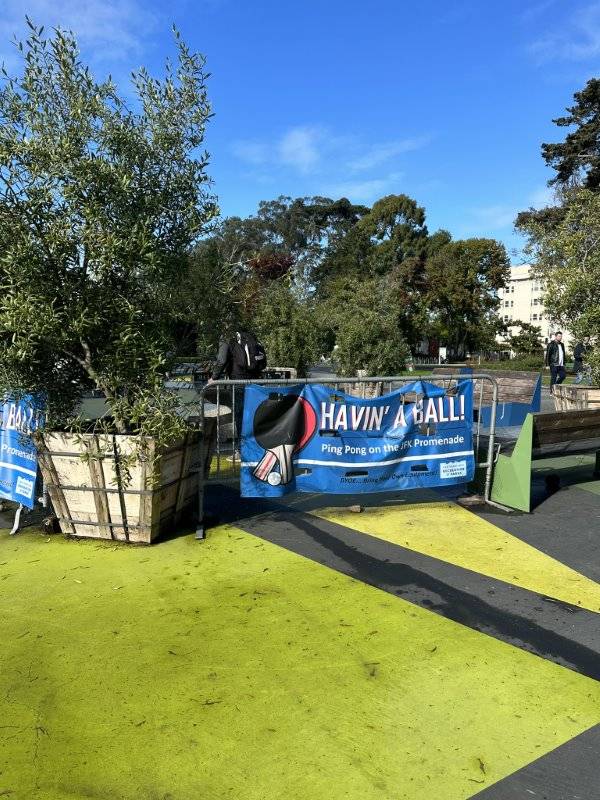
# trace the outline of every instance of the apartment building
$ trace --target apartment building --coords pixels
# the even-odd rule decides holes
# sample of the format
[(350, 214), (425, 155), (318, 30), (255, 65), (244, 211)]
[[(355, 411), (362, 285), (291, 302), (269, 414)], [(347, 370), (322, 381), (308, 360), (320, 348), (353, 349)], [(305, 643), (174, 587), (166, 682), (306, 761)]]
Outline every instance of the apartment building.
[[(546, 316), (542, 300), (543, 288), (541, 282), (531, 276), (530, 264), (511, 266), (510, 279), (506, 288), (499, 290), (500, 305), (498, 313), (502, 320), (508, 324), (511, 334), (518, 333), (519, 328), (511, 325), (511, 321), (519, 321), (528, 322), (541, 328), (541, 339), (546, 344), (558, 328)], [(563, 340), (567, 349), (572, 345), (570, 333), (561, 327), (563, 334)]]

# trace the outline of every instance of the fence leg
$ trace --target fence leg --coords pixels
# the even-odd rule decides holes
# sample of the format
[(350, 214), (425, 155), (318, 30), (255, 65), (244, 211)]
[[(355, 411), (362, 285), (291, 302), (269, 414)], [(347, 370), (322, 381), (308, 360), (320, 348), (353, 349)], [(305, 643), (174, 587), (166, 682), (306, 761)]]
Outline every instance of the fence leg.
[[(200, 461), (198, 472), (198, 516), (195, 537), (196, 541), (205, 539), (206, 533), (204, 515), (204, 486), (205, 482), (204, 478), (205, 464), (204, 465), (205, 457), (204, 429), (201, 431), (199, 459)], [(204, 403), (204, 397), (201, 402)]]
[[(206, 524), (204, 520), (204, 494), (205, 474), (209, 474), (211, 465), (204, 463), (209, 455), (212, 458), (210, 450), (210, 441), (208, 444), (208, 453), (206, 453), (206, 427), (204, 415), (204, 389), (200, 393), (200, 463), (198, 466), (198, 520), (196, 526), (196, 539), (201, 540), (206, 538)], [(217, 404), (219, 399), (219, 391), (217, 387)], [(217, 426), (217, 437), (219, 436), (219, 430)], [(217, 415), (217, 425), (219, 418)]]
[(13, 527), (10, 532), (10, 535), (14, 535), (18, 532), (20, 521), (21, 514), (23, 510), (23, 505), (20, 503), (15, 513), (15, 515)]

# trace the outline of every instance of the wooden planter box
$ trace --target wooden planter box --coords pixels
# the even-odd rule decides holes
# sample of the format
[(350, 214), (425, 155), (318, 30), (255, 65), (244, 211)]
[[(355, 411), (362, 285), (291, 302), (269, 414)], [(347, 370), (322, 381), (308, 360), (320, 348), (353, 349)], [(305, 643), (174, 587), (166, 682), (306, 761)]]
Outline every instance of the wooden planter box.
[[(70, 536), (150, 543), (162, 532), (176, 525), (184, 512), (197, 501), (200, 475), (201, 432), (192, 430), (183, 440), (157, 454), (154, 441), (148, 438), (140, 456), (140, 437), (125, 435), (53, 433), (43, 431), (38, 438), (38, 455), (41, 471), (62, 531)], [(214, 447), (216, 422), (214, 418), (205, 420), (203, 472), (207, 476)], [(137, 454), (132, 467), (126, 463), (126, 456)]]
[(561, 384), (554, 386), (554, 400), (556, 411), (564, 411), (576, 409), (584, 410), (587, 409), (600, 409), (600, 387), (591, 387), (585, 386)]

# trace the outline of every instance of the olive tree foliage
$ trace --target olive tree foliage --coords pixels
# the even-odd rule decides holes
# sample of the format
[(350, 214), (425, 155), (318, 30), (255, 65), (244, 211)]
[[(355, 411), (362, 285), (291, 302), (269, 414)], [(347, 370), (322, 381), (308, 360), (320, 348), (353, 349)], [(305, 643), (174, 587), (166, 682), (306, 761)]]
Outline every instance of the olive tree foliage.
[(204, 57), (190, 51), (175, 31), (176, 61), (167, 63), (164, 78), (154, 78), (143, 68), (131, 76), (136, 97), (130, 108), (111, 79), (97, 82), (81, 59), (72, 33), (55, 29), (49, 36), (31, 23), (27, 41), (16, 43), (22, 59), (22, 73), (15, 76), (3, 71), (0, 104), (0, 391), (46, 393), (52, 423), (66, 424), (83, 389), (94, 388), (104, 391), (118, 431), (175, 435), (178, 422), (162, 389), (161, 372), (168, 345), (170, 297), (186, 268), (187, 253), (218, 211), (208, 189), (207, 154), (201, 150), (211, 109), (207, 95)]
[(520, 229), (528, 235), (528, 251), (532, 258), (534, 275), (544, 282), (545, 288), (543, 300), (547, 315), (556, 323), (569, 329), (577, 340), (588, 342), (590, 349), (586, 357), (592, 366), (595, 381), (600, 381), (600, 194), (589, 189), (575, 189), (565, 198), (564, 219), (552, 229), (532, 219)]

